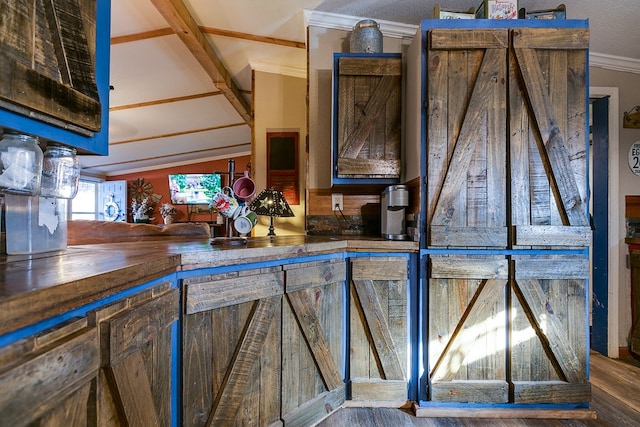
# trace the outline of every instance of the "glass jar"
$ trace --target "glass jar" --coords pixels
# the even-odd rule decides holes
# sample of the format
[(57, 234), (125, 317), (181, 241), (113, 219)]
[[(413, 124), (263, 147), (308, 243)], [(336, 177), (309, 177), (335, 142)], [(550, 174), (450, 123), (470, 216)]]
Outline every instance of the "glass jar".
[(41, 175), (43, 160), (43, 153), (38, 143), (37, 137), (24, 134), (5, 132), (0, 141), (0, 193), (4, 193), (35, 196), (39, 194), (41, 181)]
[(40, 192), (40, 196), (68, 199), (74, 198), (77, 193), (81, 167), (74, 148), (58, 145), (50, 145), (45, 149), (42, 171), (42, 178)]

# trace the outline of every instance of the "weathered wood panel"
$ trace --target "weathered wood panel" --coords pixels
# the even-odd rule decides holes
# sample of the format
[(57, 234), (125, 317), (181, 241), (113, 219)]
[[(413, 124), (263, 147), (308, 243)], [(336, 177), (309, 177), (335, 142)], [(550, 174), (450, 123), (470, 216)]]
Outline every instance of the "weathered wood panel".
[(362, 257), (351, 260), (351, 271), (350, 364), (351, 400), (392, 401), (401, 402), (407, 399), (408, 329), (408, 296), (407, 291), (408, 271), (407, 260), (403, 257)]
[(435, 256), (429, 258), (428, 350), (428, 357), (431, 383), (429, 393), (431, 400), (470, 402), (492, 402), (501, 403), (508, 402), (506, 362), (506, 290), (508, 274), (507, 260), (502, 256), (477, 255)]
[(89, 389), (98, 372), (100, 362), (97, 329), (88, 325), (86, 319), (74, 319), (69, 322), (35, 336), (22, 340), (2, 349), (0, 372), (0, 424), (10, 426), (45, 425), (76, 426), (87, 425), (91, 412), (89, 405)]
[(343, 402), (345, 398), (343, 363), (344, 291), (346, 276), (346, 262), (341, 259), (319, 261), (285, 265), (286, 299), (282, 311), (282, 418), (286, 424), (307, 425), (320, 419)]
[(4, 108), (26, 115), (35, 112), (60, 125), (60, 121), (71, 129), (86, 134), (101, 130), (101, 105), (95, 80), (95, 44), (96, 0), (33, 1), (21, 0), (1, 0), (0, 5), (5, 19), (0, 20), (0, 74), (8, 77), (0, 80), (0, 105)]
[[(506, 116), (504, 112), (507, 100), (506, 85), (507, 72), (506, 65), (506, 30), (495, 30), (494, 34), (482, 31), (475, 40), (475, 32), (456, 32), (433, 30), (428, 32), (431, 43), (427, 55), (428, 76), (427, 127), (427, 238), (429, 246), (461, 246), (476, 247), (507, 247), (506, 230), (495, 232), (506, 227)], [(487, 37), (497, 42), (496, 46), (478, 48)], [(487, 232), (478, 232), (483, 228), (487, 228)]]
[(401, 139), (401, 77), (402, 67), (401, 58), (385, 58), (339, 57), (336, 65), (338, 74), (337, 89), (336, 147), (337, 153), (336, 176), (342, 178), (396, 178), (400, 177)]
[[(588, 29), (518, 29), (513, 31), (513, 53), (510, 57), (510, 86), (515, 89), (510, 91), (510, 151), (511, 167), (512, 221), (515, 226), (515, 247), (555, 248), (565, 246), (585, 246), (589, 244), (575, 238), (580, 235), (587, 240), (588, 219), (586, 213), (587, 181), (586, 166), (586, 50), (588, 46)], [(550, 227), (554, 227), (554, 235), (549, 234)], [(573, 231), (576, 227), (585, 231)], [(561, 40), (567, 42), (563, 47)], [(537, 232), (536, 227), (543, 227)]]
[[(273, 267), (191, 277), (183, 280), (185, 291), (185, 311), (192, 307), (199, 307), (184, 317), (183, 330), (183, 411), (184, 425), (202, 426), (209, 425), (222, 425), (237, 426), (244, 425), (267, 426), (280, 420), (280, 349), (282, 296), (284, 288), (284, 275), (280, 267)], [(233, 295), (233, 288), (239, 291), (240, 298)], [(217, 293), (218, 286), (222, 292)], [(262, 288), (270, 290), (265, 293)]]
[(115, 303), (89, 313), (89, 320), (99, 328), (101, 344), (102, 369), (97, 381), (95, 408), (98, 425), (138, 425), (153, 421), (158, 426), (169, 426), (171, 422), (171, 375), (172, 345), (171, 328), (173, 323), (177, 321), (179, 314), (179, 292), (168, 283), (164, 283), (147, 290), (123, 299)]

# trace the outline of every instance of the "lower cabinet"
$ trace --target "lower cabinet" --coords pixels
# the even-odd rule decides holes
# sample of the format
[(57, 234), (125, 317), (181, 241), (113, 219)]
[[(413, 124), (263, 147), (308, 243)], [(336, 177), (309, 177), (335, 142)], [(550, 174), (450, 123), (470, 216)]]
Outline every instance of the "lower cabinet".
[(171, 364), (173, 351), (171, 329), (179, 314), (179, 292), (168, 283), (164, 283), (88, 312), (82, 317), (74, 318), (45, 331), (22, 339), (0, 349), (0, 425), (16, 427), (21, 426), (130, 426), (139, 425), (170, 426), (172, 421), (172, 385)]
[(184, 304), (183, 341), (183, 424), (193, 426), (217, 425), (234, 426), (269, 426), (274, 425), (303, 426), (312, 424), (340, 406), (345, 395), (341, 362), (343, 358), (343, 305), (346, 268), (342, 258), (197, 276), (183, 279)]
[(409, 344), (408, 289), (408, 262), (406, 257), (357, 257), (351, 259), (350, 294), (350, 323), (349, 352), (351, 399), (367, 401), (388, 401), (405, 402), (408, 397), (408, 389), (409, 373), (407, 373)]
[(123, 299), (112, 304), (89, 313), (88, 317), (98, 330), (101, 350), (101, 368), (96, 379), (95, 400), (96, 424), (100, 426), (170, 426), (172, 418), (172, 365), (173, 351), (171, 327), (177, 321), (179, 314), (179, 290), (170, 287), (170, 283), (165, 283)]
[(90, 426), (91, 409), (90, 396), (100, 364), (100, 353), (97, 329), (88, 325), (86, 317), (72, 320), (47, 331), (16, 342), (0, 350), (0, 425), (16, 427), (23, 426)]

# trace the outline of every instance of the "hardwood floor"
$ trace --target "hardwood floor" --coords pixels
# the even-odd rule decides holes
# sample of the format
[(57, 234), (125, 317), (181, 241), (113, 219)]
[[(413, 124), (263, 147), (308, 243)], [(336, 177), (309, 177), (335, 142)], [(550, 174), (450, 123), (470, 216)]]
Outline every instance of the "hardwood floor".
[(596, 419), (509, 419), (458, 417), (460, 418), (417, 418), (411, 411), (387, 408), (362, 408), (348, 407), (342, 408), (317, 424), (317, 427), (365, 427), (415, 427), (438, 426), (543, 426), (547, 427), (564, 426), (578, 427), (583, 426), (609, 426), (613, 427), (640, 426), (640, 367), (635, 363), (629, 363), (619, 360), (609, 359), (597, 353), (591, 352), (591, 370), (592, 398), (589, 409), (595, 412)]

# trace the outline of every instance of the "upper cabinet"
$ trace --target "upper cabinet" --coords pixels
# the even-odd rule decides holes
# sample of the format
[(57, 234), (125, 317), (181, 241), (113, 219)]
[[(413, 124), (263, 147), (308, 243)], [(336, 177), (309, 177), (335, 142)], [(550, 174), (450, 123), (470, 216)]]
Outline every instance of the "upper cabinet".
[(0, 22), (0, 126), (40, 137), (44, 140), (57, 142), (77, 148), (79, 152), (106, 155), (108, 151), (110, 0), (70, 0), (51, 2), (20, 0), (0, 0), (4, 18)]
[(421, 34), (420, 58), (413, 62), (424, 69), (422, 91), (423, 166), (427, 247), (538, 248), (556, 246), (584, 247), (589, 244), (590, 232), (587, 210), (587, 55), (589, 32), (585, 21), (565, 20), (541, 21), (527, 20), (479, 20), (469, 23), (428, 20)]
[(402, 54), (387, 54), (335, 53), (334, 59), (333, 146), (333, 167), (332, 184), (393, 184), (399, 182), (401, 171), (401, 126), (402, 90)]

